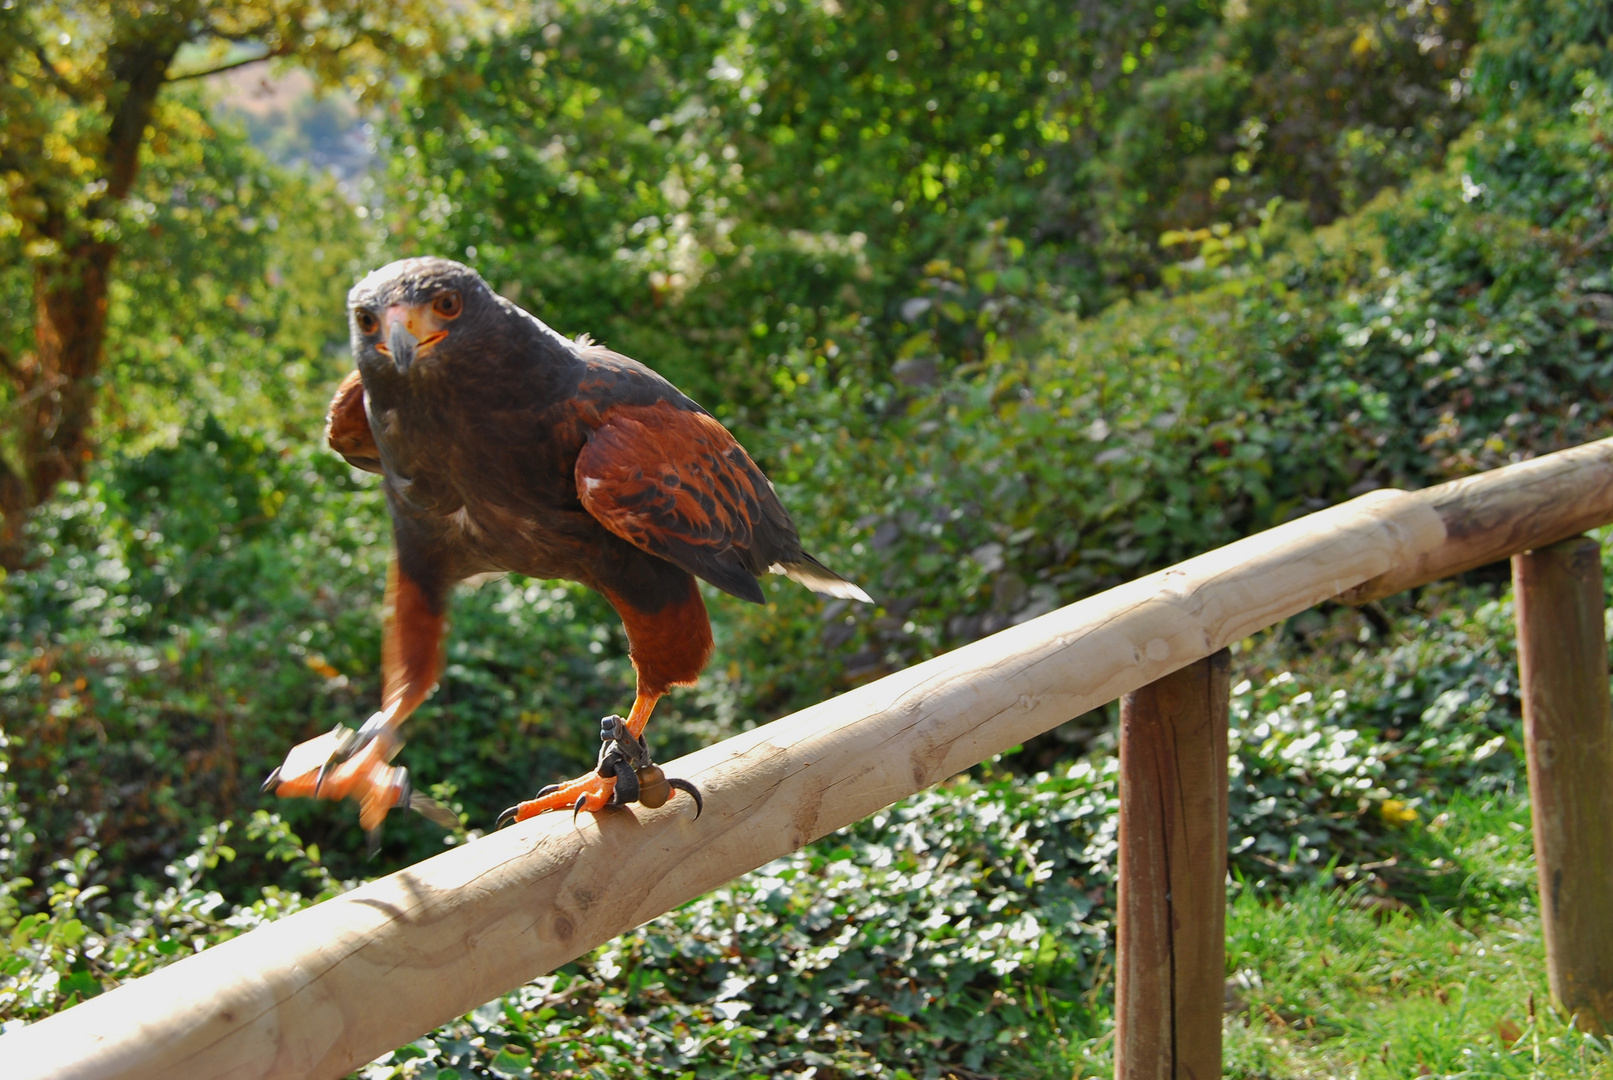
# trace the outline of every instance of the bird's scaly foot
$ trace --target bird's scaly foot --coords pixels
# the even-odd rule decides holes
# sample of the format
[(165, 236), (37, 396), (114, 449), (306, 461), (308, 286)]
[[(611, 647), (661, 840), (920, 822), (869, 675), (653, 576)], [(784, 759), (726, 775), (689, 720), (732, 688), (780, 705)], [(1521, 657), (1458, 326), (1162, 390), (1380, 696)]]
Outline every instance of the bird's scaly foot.
[(349, 797), (360, 803), (360, 826), (372, 835), (372, 842), (388, 811), (397, 806), (416, 810), (445, 828), (458, 829), (459, 823), (453, 812), (437, 801), (414, 791), (406, 768), (390, 765), (389, 760), (402, 745), (390, 729), (377, 723), (378, 714), (356, 732), (339, 724), (329, 732), (291, 748), (282, 764), (271, 773), (262, 788), (283, 797), (311, 797), (337, 801)]
[(601, 721), (601, 746), (596, 771), (564, 784), (546, 786), (532, 799), (506, 809), (497, 819), (497, 828), (549, 811), (571, 809), (575, 815), (585, 810), (593, 812), (634, 802), (653, 808), (665, 805), (674, 789), (684, 791), (694, 799), (697, 819), (703, 808), (703, 801), (699, 791), (691, 782), (680, 778), (668, 779), (660, 768), (654, 764), (642, 737), (633, 737), (622, 717), (610, 715)]

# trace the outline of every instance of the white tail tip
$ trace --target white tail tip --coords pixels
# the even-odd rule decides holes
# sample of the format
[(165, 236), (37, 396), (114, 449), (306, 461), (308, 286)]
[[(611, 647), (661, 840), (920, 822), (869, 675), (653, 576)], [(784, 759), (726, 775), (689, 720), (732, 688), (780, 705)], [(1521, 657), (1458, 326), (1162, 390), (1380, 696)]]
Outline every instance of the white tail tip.
[(806, 563), (795, 563), (787, 565), (775, 564), (768, 568), (771, 573), (784, 575), (819, 594), (873, 604), (872, 598), (860, 587), (819, 566)]

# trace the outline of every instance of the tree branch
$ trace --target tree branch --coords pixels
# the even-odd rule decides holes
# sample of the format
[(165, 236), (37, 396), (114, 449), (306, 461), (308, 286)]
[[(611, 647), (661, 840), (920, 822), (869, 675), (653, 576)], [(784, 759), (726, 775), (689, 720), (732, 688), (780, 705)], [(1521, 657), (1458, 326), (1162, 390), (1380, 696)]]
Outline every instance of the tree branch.
[(78, 90), (56, 67), (50, 59), (43, 46), (36, 42), (32, 42), (32, 52), (51, 83), (61, 92), (76, 101), (82, 101), (83, 97)]
[(176, 75), (169, 75), (165, 81), (171, 83), (207, 77), (268, 60), (288, 54), (289, 50), (271, 50), (262, 55), (234, 61), (208, 69)]

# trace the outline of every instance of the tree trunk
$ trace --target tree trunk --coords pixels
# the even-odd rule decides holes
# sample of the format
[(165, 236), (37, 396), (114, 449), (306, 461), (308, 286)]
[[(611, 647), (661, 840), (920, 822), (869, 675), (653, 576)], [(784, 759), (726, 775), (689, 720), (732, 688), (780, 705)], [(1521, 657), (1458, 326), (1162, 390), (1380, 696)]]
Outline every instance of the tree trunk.
[(91, 454), (89, 430), (97, 380), (103, 355), (109, 275), (114, 250), (110, 244), (88, 242), (77, 247), (59, 268), (41, 268), (35, 283), (35, 387), (41, 391), (29, 411), (26, 450), (35, 502), (42, 502), (61, 481), (80, 481)]
[(110, 273), (116, 250), (115, 242), (95, 238), (95, 223), (107, 223), (121, 207), (137, 176), (140, 151), (158, 94), (184, 33), (176, 27), (165, 36), (110, 49), (107, 64), (115, 80), (105, 100), (110, 117), (101, 159), (104, 192), (78, 218), (58, 207), (47, 210), (39, 232), (58, 246), (58, 254), (38, 260), (34, 267), (35, 325), (33, 354), (7, 366), (15, 388), (20, 472), (0, 459), (0, 568), (15, 570), (27, 555), (23, 528), (31, 510), (47, 500), (62, 481), (82, 481), (93, 452), (91, 429), (104, 351)]
[(110, 267), (114, 250), (108, 243), (86, 242), (54, 265), (37, 265), (35, 275), (35, 348), (13, 372), (18, 395), (19, 448), (23, 473), (6, 466), (0, 474), (0, 567), (17, 569), (26, 554), (22, 528), (31, 509), (45, 501), (62, 481), (81, 481), (92, 454), (90, 430), (103, 352)]

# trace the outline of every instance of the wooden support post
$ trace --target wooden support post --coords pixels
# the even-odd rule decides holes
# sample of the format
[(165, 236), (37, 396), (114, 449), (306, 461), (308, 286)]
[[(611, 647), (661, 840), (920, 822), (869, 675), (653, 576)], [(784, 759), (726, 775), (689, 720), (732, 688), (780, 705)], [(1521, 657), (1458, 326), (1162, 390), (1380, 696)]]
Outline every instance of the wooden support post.
[(1227, 874), (1229, 653), (1224, 649), (1123, 697), (1121, 712), (1116, 1080), (1210, 1080), (1221, 1076), (1221, 1028), (1225, 959), (1225, 883)]
[(1523, 715), (1543, 928), (1551, 994), (1581, 1029), (1602, 1032), (1613, 1026), (1613, 817), (1613, 702), (1610, 698), (1608, 656), (1604, 630), (1604, 595), (1599, 545), (1585, 536), (1513, 557)]

